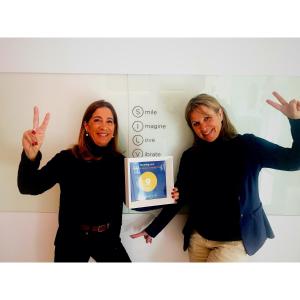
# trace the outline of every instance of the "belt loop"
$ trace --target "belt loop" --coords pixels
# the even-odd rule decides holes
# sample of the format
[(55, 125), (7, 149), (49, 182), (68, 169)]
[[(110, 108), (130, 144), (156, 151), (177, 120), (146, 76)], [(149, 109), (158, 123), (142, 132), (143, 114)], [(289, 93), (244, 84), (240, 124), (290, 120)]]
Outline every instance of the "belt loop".
[(98, 225), (97, 232), (103, 232), (108, 230), (109, 228), (109, 223), (105, 223), (107, 224), (99, 225), (99, 227)]
[(83, 224), (80, 226), (81, 230), (85, 231), (86, 232), (95, 232), (99, 233), (104, 232), (108, 230), (110, 226), (110, 223), (105, 223), (107, 224), (98, 225), (92, 226), (94, 225), (89, 225)]

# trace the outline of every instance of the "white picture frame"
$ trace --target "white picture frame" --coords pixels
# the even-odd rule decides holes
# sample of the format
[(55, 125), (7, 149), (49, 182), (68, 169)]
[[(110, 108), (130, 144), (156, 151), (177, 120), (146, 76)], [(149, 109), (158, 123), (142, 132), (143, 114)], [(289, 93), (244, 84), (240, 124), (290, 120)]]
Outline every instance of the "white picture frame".
[(148, 207), (160, 205), (173, 204), (177, 202), (171, 197), (171, 193), (174, 186), (173, 160), (173, 156), (163, 156), (165, 157), (147, 158), (125, 158), (125, 178), (126, 200), (126, 206), (131, 209)]

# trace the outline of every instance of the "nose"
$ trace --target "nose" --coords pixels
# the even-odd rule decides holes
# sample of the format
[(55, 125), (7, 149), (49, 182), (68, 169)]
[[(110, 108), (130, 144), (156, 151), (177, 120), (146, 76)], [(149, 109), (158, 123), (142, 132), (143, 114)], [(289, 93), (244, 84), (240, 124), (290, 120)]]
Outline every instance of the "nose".
[(203, 123), (200, 123), (200, 127), (199, 125), (201, 131), (206, 131), (207, 130), (207, 126)]
[(103, 130), (107, 130), (107, 128), (106, 124), (102, 123), (99, 125), (99, 128)]

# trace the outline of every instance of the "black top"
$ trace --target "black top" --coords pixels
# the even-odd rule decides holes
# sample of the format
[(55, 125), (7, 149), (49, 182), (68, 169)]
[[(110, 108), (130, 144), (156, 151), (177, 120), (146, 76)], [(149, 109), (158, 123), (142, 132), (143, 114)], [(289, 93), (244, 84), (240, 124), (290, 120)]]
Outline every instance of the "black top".
[(76, 158), (70, 150), (64, 150), (54, 156), (45, 166), (38, 170), (41, 159), (40, 151), (34, 161), (29, 160), (23, 151), (18, 173), (18, 186), (21, 193), (35, 195), (40, 194), (54, 186), (57, 182), (60, 186), (59, 230), (71, 235), (76, 233), (81, 224), (98, 225), (110, 223), (110, 231), (114, 237), (119, 238), (122, 219), (122, 214), (123, 202), (125, 198), (124, 177), (124, 158), (122, 154), (111, 153), (104, 155), (102, 159), (89, 161)]
[(200, 142), (185, 153), (182, 159), (180, 177), (177, 181), (177, 185), (180, 191), (187, 191), (183, 196), (189, 204), (190, 208), (190, 220), (194, 229), (195, 229), (204, 237), (211, 240), (222, 241), (228, 241), (241, 240), (240, 225), (240, 215), (239, 198), (241, 182), (244, 170), (244, 156), (243, 145), (239, 135), (235, 138), (230, 140), (225, 140), (219, 139), (212, 143), (204, 142)]
[[(243, 177), (245, 156), (244, 144), (241, 140), (241, 136), (240, 135), (230, 140), (225, 140), (220, 138), (213, 142), (200, 141), (183, 153), (175, 186), (179, 188), (180, 196), (179, 205), (169, 205), (165, 212), (172, 217), (175, 215), (166, 211), (172, 210), (177, 211), (183, 204), (187, 203), (189, 211), (189, 226), (200, 233), (206, 239), (218, 241), (230, 241), (241, 240), (240, 223), (240, 207), (239, 200), (241, 181)], [(151, 236), (157, 234), (151, 224), (146, 230)]]
[(215, 141), (210, 143), (200, 141), (194, 146), (185, 152), (182, 158), (179, 175), (176, 184), (180, 190), (186, 193), (180, 196), (183, 197), (189, 205), (191, 226), (207, 239), (219, 241), (228, 241), (241, 240), (240, 223), (240, 211), (239, 200), (241, 181), (243, 177), (245, 156), (244, 145), (241, 141), (240, 135), (230, 140), (224, 140), (220, 138)]

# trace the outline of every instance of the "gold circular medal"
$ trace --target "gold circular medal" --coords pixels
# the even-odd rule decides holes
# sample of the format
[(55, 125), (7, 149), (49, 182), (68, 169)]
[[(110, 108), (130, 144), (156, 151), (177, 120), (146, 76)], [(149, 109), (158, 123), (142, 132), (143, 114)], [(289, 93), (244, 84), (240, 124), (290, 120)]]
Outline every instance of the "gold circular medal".
[(139, 185), (143, 191), (148, 192), (154, 190), (157, 185), (157, 179), (156, 175), (152, 172), (144, 172), (139, 178)]

